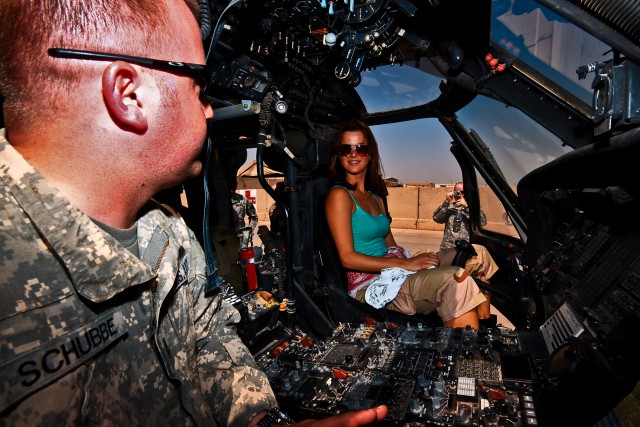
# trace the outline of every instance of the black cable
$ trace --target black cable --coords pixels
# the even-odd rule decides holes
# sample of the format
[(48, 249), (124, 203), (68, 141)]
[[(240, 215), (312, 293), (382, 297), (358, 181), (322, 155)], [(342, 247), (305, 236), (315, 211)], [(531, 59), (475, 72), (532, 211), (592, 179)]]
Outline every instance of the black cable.
[(197, 0), (200, 7), (200, 27), (201, 39), (204, 40), (211, 34), (212, 25), (211, 16), (211, 9), (209, 0)]
[(320, 148), (319, 146), (319, 142), (316, 136), (315, 126), (310, 119), (310, 111), (311, 107), (315, 104), (315, 93), (314, 89), (305, 74), (302, 75), (304, 84), (308, 88), (310, 96), (309, 101), (306, 106), (304, 112), (304, 117), (307, 124), (309, 128), (309, 133), (313, 139), (315, 152), (315, 157), (310, 168), (312, 171), (316, 171), (318, 168), (320, 163), (319, 152)]
[[(204, 204), (203, 213), (203, 248), (205, 253), (206, 263), (205, 273), (207, 281), (204, 293), (209, 294), (218, 289), (222, 283), (222, 279), (218, 273), (218, 266), (214, 256), (214, 251), (211, 241), (210, 228), (209, 224), (210, 220), (209, 210), (210, 206), (209, 178), (208, 173), (212, 144), (209, 126), (208, 124), (205, 156), (203, 163)], [(221, 25), (222, 18), (227, 11), (233, 6), (243, 0), (231, 0), (219, 17), (206, 53), (206, 62), (209, 63), (209, 56), (217, 43), (224, 25)], [(202, 2), (208, 2), (208, 0), (198, 0), (202, 7)], [(209, 15), (211, 9), (207, 8)]]
[(207, 295), (216, 290), (222, 285), (222, 278), (217, 274), (218, 266), (214, 256), (214, 251), (211, 243), (211, 239), (209, 223), (209, 217), (210, 195), (208, 184), (208, 169), (212, 143), (211, 138), (208, 131), (204, 163), (203, 168), (204, 190), (203, 237), (203, 243), (206, 261), (205, 273), (207, 280), (205, 291)]
[(223, 23), (222, 18), (229, 9), (234, 6), (238, 3), (242, 2), (244, 0), (231, 0), (230, 2), (222, 12), (219, 17), (215, 27), (213, 33), (206, 55), (206, 60), (208, 64), (209, 58), (213, 50), (217, 44), (224, 25), (220, 25)]

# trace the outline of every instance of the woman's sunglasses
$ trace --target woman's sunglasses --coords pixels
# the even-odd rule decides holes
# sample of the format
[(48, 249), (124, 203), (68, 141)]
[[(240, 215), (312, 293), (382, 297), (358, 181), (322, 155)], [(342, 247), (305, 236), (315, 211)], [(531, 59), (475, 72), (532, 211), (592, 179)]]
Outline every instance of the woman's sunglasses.
[(367, 157), (370, 152), (370, 146), (362, 144), (352, 145), (346, 144), (342, 144), (339, 149), (339, 154), (342, 156), (346, 156), (350, 155), (353, 150), (355, 150), (356, 154), (361, 157)]

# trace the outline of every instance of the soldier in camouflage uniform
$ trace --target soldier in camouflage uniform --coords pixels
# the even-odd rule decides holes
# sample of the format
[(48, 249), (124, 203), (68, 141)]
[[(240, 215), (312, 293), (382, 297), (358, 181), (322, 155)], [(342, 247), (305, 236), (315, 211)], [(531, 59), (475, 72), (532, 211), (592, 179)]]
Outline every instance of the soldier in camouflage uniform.
[[(464, 182), (457, 182), (453, 190), (447, 193), (445, 201), (433, 212), (433, 219), (435, 223), (445, 224), (443, 236), (440, 247), (440, 251), (456, 247), (455, 240), (461, 240), (470, 241), (470, 216), (469, 207), (464, 195)], [(492, 323), (495, 319), (495, 315), (490, 315), (490, 302), (491, 296), (489, 292), (482, 291), (487, 301), (478, 307), (478, 312), (481, 319), (489, 319)], [(480, 222), (481, 226), (485, 226), (487, 222), (486, 216), (482, 209), (480, 209)], [(480, 250), (479, 245), (473, 245), (476, 251)], [(482, 278), (483, 281), (488, 282), (488, 278)], [(485, 322), (484, 325), (490, 325), (490, 322)], [(474, 256), (469, 261), (473, 262)]]
[[(3, 132), (0, 138), (3, 186), (0, 195), (0, 208), (5, 219), (0, 226), (0, 243), (4, 249), (0, 333), (2, 361), (11, 361), (2, 368), (2, 407), (8, 425), (34, 425), (54, 419), (63, 423), (98, 424), (107, 419), (115, 425), (131, 425), (131, 419), (145, 420), (150, 425), (163, 425), (170, 422), (205, 425), (216, 419), (222, 425), (244, 426), (258, 412), (276, 405), (266, 379), (232, 329), (240, 314), (220, 297), (204, 298), (204, 255), (193, 234), (182, 220), (150, 201), (144, 213), (138, 220), (136, 233), (138, 257), (126, 250), (118, 240), (106, 233), (56, 191), (7, 143)], [(182, 387), (176, 387), (166, 376), (178, 381)]]
[[(250, 240), (244, 241), (242, 229), (248, 227), (251, 229), (248, 236), (252, 237), (258, 225), (258, 217), (255, 206), (253, 204), (248, 198), (241, 194), (234, 192), (237, 188), (237, 182), (231, 192), (231, 201), (234, 214), (234, 224), (241, 247), (247, 247), (251, 242)], [(245, 218), (248, 218), (249, 223), (247, 224)]]
[[(204, 54), (196, 18), (200, 14), (195, 0), (124, 0), (63, 2), (59, 0), (5, 0), (0, 10), (0, 85), (6, 126), (0, 133), (0, 425), (161, 425), (254, 426), (271, 425), (270, 411), (278, 406), (267, 379), (234, 331), (240, 313), (216, 293), (205, 296), (205, 256), (194, 235), (179, 216), (150, 199), (155, 193), (199, 174), (202, 168), (198, 159), (206, 133), (206, 120), (213, 116), (210, 104), (199, 100), (201, 89), (195, 74), (180, 68), (155, 70), (131, 60), (71, 59), (46, 50), (53, 47), (80, 48), (203, 64)], [(383, 418), (385, 408), (348, 413), (358, 426)], [(336, 417), (324, 425), (344, 425), (345, 418)]]
[[(210, 105), (198, 101), (199, 88), (189, 76), (137, 68), (125, 62), (81, 61), (48, 56), (46, 48), (85, 45), (72, 36), (96, 14), (140, 26), (115, 36), (105, 29), (103, 38), (80, 35), (92, 49), (161, 57), (203, 64), (204, 58), (197, 22), (184, 1), (141, 2), (132, 0), (127, 7), (119, 1), (84, 6), (94, 10), (69, 10), (49, 2), (2, 4), (1, 45), (10, 47), (0, 61), (15, 68), (2, 67), (2, 91), (7, 128), (0, 135), (1, 190), (0, 195), (1, 300), (0, 305), (0, 412), (0, 425), (139, 425), (214, 425), (247, 426), (258, 413), (278, 406), (266, 378), (233, 329), (240, 313), (218, 296), (205, 297), (204, 253), (183, 220), (149, 199), (151, 194), (172, 183), (198, 174), (202, 165), (196, 160), (206, 133), (205, 120), (213, 116)], [(48, 71), (75, 77), (79, 84), (67, 81), (61, 87), (72, 88), (73, 96), (57, 98), (55, 107), (39, 98), (43, 89), (29, 82), (36, 96), (29, 99), (22, 75), (34, 76)], [(160, 28), (152, 35), (164, 41), (151, 43), (156, 49), (122, 43), (128, 35), (146, 33), (156, 22)], [(157, 125), (173, 116), (176, 130), (193, 125), (187, 132), (166, 134), (167, 145), (151, 141), (168, 130)], [(53, 28), (39, 28), (43, 39), (14, 36), (34, 26), (44, 16)], [(41, 56), (39, 65), (18, 53), (28, 45)], [(103, 90), (86, 91), (85, 86), (96, 80)], [(139, 145), (125, 150), (121, 142)], [(168, 107), (158, 107), (164, 94)], [(158, 149), (147, 157), (141, 156), (148, 149)], [(58, 22), (70, 22), (68, 31)], [(79, 138), (69, 131), (77, 126)], [(42, 128), (31, 120), (41, 120)]]
[(282, 205), (287, 206), (287, 201), (285, 197), (285, 184), (282, 180), (276, 183), (274, 190), (280, 203), (273, 203), (269, 210), (269, 215), (271, 231), (273, 236), (274, 244), (273, 246), (281, 250), (285, 250), (285, 244), (287, 236), (287, 225), (285, 209)]
[[(433, 221), (440, 224), (445, 224), (444, 232), (440, 247), (440, 250), (456, 247), (454, 241), (460, 239), (470, 241), (470, 219), (469, 208), (464, 195), (464, 189), (463, 182), (457, 182), (453, 190), (447, 193), (445, 201), (433, 212)], [(480, 221), (482, 226), (486, 225), (487, 221), (485, 213), (480, 209)]]

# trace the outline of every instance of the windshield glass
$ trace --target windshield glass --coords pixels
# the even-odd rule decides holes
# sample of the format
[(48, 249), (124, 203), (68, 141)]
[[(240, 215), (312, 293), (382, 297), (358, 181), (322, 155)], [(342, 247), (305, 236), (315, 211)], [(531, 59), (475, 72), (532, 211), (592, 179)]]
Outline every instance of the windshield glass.
[(431, 67), (427, 68), (425, 64), (428, 60), (422, 59), (419, 68), (403, 65), (387, 65), (362, 73), (362, 81), (356, 88), (369, 113), (401, 109), (425, 104), (437, 98), (440, 94), (439, 84), (444, 80), (443, 76)]
[(507, 182), (514, 188), (520, 179), (526, 174), (571, 150), (569, 146), (563, 146), (561, 140), (517, 109), (505, 107), (502, 103), (483, 97), (478, 97), (458, 113), (458, 118), (468, 131), (473, 130), (479, 135), (482, 141), (489, 149), (501, 170)]
[(600, 41), (573, 24), (533, 0), (494, 0), (492, 6), (492, 16), (491, 39), (493, 43), (500, 46), (512, 55), (525, 63), (589, 105), (593, 102), (591, 85), (593, 75), (579, 79), (577, 69), (596, 62), (602, 62), (613, 58), (611, 47)]
[[(533, 0), (494, 0), (492, 4), (491, 41), (504, 51), (531, 67), (559, 88), (567, 90), (591, 108), (593, 73), (579, 80), (578, 68), (592, 63), (611, 59), (613, 55), (610, 47)], [(482, 97), (478, 97), (456, 114), (467, 129), (476, 131), (490, 149), (508, 182), (514, 186), (525, 174), (570, 150), (562, 145), (561, 141), (515, 108), (507, 108), (504, 104)], [(362, 83), (356, 88), (369, 113), (396, 110), (424, 104), (440, 96), (440, 85), (444, 78), (424, 57), (416, 67), (407, 65), (384, 66), (362, 73)], [(430, 162), (435, 162), (432, 151), (436, 141), (447, 144), (450, 140), (442, 131), (439, 120), (431, 119), (376, 126), (376, 131), (389, 147), (413, 154), (405, 159), (409, 164), (425, 154)], [(452, 177), (436, 173), (437, 168), (427, 168), (428, 173), (423, 169), (419, 177), (416, 173), (406, 178), (411, 181), (446, 182)], [(403, 175), (401, 166), (396, 167), (389, 161), (388, 175)], [(405, 135), (415, 135), (409, 139)]]

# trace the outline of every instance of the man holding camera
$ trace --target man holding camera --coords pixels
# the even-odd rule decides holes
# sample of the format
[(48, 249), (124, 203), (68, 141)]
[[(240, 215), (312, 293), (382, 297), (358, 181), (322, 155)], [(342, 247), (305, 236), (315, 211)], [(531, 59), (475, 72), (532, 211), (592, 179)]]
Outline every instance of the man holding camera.
[[(464, 195), (464, 186), (463, 182), (457, 182), (452, 191), (448, 192), (445, 201), (433, 212), (433, 219), (436, 223), (445, 224), (444, 232), (440, 247), (440, 251), (450, 248), (456, 248), (455, 240), (464, 240), (470, 243), (470, 216), (469, 207)], [(478, 307), (478, 313), (480, 320), (480, 326), (495, 327), (497, 317), (490, 314), (490, 293), (486, 291), (482, 291), (487, 301)], [(480, 208), (480, 224), (484, 227), (487, 223), (486, 214)], [(478, 279), (488, 283), (487, 277), (478, 277)], [(474, 260), (473, 256), (468, 262)]]
[[(440, 250), (455, 247), (455, 241), (459, 239), (470, 241), (470, 217), (468, 204), (464, 196), (464, 186), (463, 182), (457, 182), (453, 190), (447, 193), (445, 201), (433, 212), (433, 219), (436, 223), (445, 224), (443, 238), (440, 246)], [(480, 208), (480, 222), (483, 227), (487, 222), (485, 213)]]

